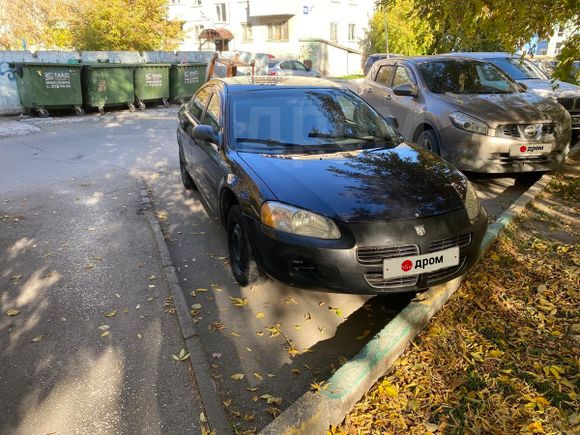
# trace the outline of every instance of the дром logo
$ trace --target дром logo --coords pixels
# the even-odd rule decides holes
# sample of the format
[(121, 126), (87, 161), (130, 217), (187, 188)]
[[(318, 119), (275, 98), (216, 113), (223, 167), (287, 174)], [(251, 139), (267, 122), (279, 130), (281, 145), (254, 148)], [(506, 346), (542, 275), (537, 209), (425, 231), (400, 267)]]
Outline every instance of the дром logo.
[(527, 151), (527, 147), (523, 145), (520, 147), (520, 152), (525, 153)]
[(401, 269), (406, 272), (411, 270), (413, 266), (413, 264), (411, 260), (405, 260), (401, 265)]

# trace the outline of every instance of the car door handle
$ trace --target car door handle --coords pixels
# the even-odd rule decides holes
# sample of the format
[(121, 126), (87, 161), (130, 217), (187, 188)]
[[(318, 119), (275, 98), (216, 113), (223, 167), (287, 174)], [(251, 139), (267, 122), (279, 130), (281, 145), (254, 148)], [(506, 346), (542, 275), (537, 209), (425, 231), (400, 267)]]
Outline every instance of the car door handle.
[(391, 100), (392, 98), (393, 97), (389, 94), (387, 94), (386, 96), (385, 94), (385, 99), (387, 100)]
[(366, 91), (368, 93), (372, 93), (372, 91), (373, 93), (372, 88), (367, 88)]

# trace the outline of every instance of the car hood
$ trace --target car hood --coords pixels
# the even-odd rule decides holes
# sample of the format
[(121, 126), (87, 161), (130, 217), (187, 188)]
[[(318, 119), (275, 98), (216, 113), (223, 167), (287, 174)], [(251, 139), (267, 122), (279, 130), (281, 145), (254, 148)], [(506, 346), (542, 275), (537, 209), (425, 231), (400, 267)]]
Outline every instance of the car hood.
[(490, 94), (478, 95), (446, 94), (438, 96), (455, 107), (450, 108), (450, 112), (454, 110), (461, 111), (484, 121), (493, 128), (498, 125), (514, 123), (516, 124), (542, 122), (562, 122), (565, 118), (565, 110), (556, 102), (550, 98), (543, 97), (535, 93), (527, 92), (514, 94)]
[(543, 96), (572, 97), (580, 97), (580, 86), (575, 85), (557, 80), (552, 83), (551, 80), (535, 79), (530, 79), (526, 80), (518, 80), (518, 82), (525, 84), (527, 87), (529, 92), (535, 92)]
[(362, 222), (376, 220), (394, 220), (427, 217), (451, 212), (464, 207), (462, 199), (466, 188), (464, 176), (439, 158), (403, 141), (399, 146), (387, 149), (337, 153), (321, 155), (306, 155), (288, 156), (247, 153), (239, 152), (240, 156), (268, 187), (279, 201), (312, 211), (345, 222)]

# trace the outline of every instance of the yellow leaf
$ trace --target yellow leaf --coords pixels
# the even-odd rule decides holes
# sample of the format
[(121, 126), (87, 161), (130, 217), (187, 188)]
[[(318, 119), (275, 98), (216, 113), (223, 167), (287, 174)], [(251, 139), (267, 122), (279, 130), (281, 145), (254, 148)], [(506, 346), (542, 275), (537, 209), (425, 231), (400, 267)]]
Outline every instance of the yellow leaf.
[(235, 374), (230, 376), (230, 379), (235, 380), (240, 380), (244, 379), (245, 375), (240, 373), (241, 374)]
[(300, 375), (301, 373), (299, 369), (292, 369), (290, 370), (291, 372), (292, 373), (296, 375)]
[(42, 340), (43, 336), (41, 335), (37, 336), (32, 339), (32, 342), (38, 342)]
[(256, 318), (259, 319), (265, 318), (263, 317), (265, 316), (263, 312), (257, 312), (256, 314)]
[(6, 314), (9, 316), (15, 316), (19, 314), (21, 310), (14, 308), (6, 310)]
[(505, 353), (499, 350), (494, 349), (494, 350), (489, 351), (488, 355), (493, 358), (500, 358)]
[(117, 313), (118, 310), (116, 309), (110, 312), (105, 314), (106, 317), (114, 317)]
[(263, 378), (259, 373), (255, 372), (253, 374), (255, 377), (261, 381), (263, 380)]
[(247, 298), (243, 297), (245, 298), (230, 297), (231, 302), (234, 306), (238, 307), (242, 307), (248, 304)]

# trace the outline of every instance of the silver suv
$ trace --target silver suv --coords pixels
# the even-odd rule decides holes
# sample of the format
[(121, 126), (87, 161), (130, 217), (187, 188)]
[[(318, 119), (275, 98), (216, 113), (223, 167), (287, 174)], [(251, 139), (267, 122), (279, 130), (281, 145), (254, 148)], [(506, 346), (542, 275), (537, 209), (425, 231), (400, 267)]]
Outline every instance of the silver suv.
[(308, 67), (300, 61), (288, 58), (272, 58), (268, 64), (268, 75), (273, 76), (280, 76), (291, 75), (321, 78), (323, 76), (319, 72)]
[(557, 80), (552, 81), (537, 67), (531, 62), (518, 56), (513, 56), (507, 53), (499, 52), (475, 52), (471, 53), (451, 53), (448, 55), (466, 57), (478, 59), (492, 63), (500, 69), (513, 80), (525, 85), (528, 91), (544, 96), (554, 98), (571, 114), (572, 130), (580, 130), (580, 86)]
[(465, 171), (497, 173), (511, 172), (544, 171), (554, 169), (563, 163), (567, 155), (571, 139), (570, 116), (564, 108), (552, 99), (529, 93), (492, 64), (474, 59), (439, 56), (422, 56), (382, 60), (375, 63), (359, 88), (359, 94), (384, 116), (395, 118), (400, 132), (406, 138), (423, 146)]

